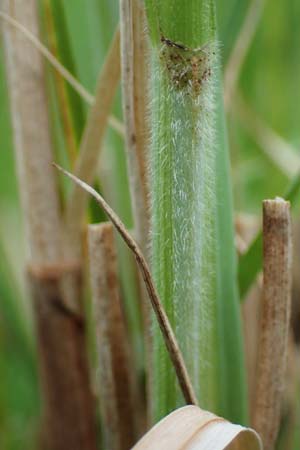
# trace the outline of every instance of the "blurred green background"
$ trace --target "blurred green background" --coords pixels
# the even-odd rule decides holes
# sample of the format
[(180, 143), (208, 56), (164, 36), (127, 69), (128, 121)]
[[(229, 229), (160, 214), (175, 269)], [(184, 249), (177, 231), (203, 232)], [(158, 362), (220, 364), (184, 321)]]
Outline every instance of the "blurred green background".
[[(230, 142), (232, 169), (232, 180), (236, 211), (260, 215), (261, 201), (265, 198), (283, 194), (299, 159), (300, 135), (299, 119), (300, 115), (300, 54), (299, 50), (300, 34), (299, 20), (300, 14), (300, 0), (267, 0), (264, 4), (259, 23), (230, 101), (232, 106), (228, 115), (228, 126)], [(25, 255), (25, 246), (14, 164), (14, 159), (2, 47), (1, 46), (0, 83), (0, 303), (0, 448), (9, 450), (22, 449), (34, 449), (39, 413), (39, 401), (34, 339), (30, 308), (24, 279)], [(118, 0), (41, 0), (41, 21), (43, 25), (45, 4), (51, 5), (60, 45), (59, 57), (73, 72), (87, 89), (93, 92), (99, 71), (118, 20)], [(113, 180), (110, 201), (125, 221), (130, 227), (131, 217), (123, 144), (113, 131), (108, 131), (105, 146), (106, 170)], [(251, 2), (244, 0), (217, 0), (219, 33), (225, 69)], [(52, 70), (47, 66), (57, 159), (65, 159), (65, 145), (53, 85)], [(284, 140), (279, 157), (285, 159), (285, 144), (288, 148), (287, 160), (293, 161), (291, 172), (275, 162), (279, 152), (266, 129)], [(77, 134), (79, 140), (88, 108), (77, 98)], [(114, 113), (120, 117), (120, 98), (117, 99)], [(261, 125), (258, 132), (254, 126), (258, 117)], [(266, 149), (269, 144), (275, 155), (267, 154)], [(238, 108), (234, 106), (237, 98), (241, 99)], [(47, 36), (43, 26), (43, 35), (47, 43)]]

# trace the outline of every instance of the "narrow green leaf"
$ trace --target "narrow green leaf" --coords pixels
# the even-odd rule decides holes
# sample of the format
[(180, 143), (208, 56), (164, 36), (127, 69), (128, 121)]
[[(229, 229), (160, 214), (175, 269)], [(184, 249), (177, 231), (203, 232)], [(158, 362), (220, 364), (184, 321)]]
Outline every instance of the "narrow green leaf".
[[(64, 9), (60, 0), (51, 0), (49, 1), (55, 24), (55, 30), (57, 35), (57, 39), (59, 55), (59, 59), (74, 76), (77, 76), (75, 64), (70, 43), (70, 37), (68, 32)], [(84, 106), (82, 100), (76, 92), (68, 85), (67, 86), (68, 95), (74, 124), (74, 129), (79, 142), (82, 133), (85, 119), (85, 115)]]
[[(218, 135), (217, 140), (218, 145), (216, 163), (217, 193), (218, 197), (217, 210), (218, 238), (218, 256), (217, 275), (218, 281), (217, 298), (219, 313), (220, 353), (221, 369), (223, 378), (222, 383), (223, 388), (222, 393), (223, 402), (221, 408), (221, 414), (232, 422), (246, 425), (248, 419), (245, 366), (243, 346), (242, 329), (241, 325), (239, 295), (237, 281), (237, 258), (235, 247), (233, 216), (233, 204), (230, 180), (230, 173), (229, 154), (224, 111), (221, 83), (219, 83), (220, 89), (219, 98), (217, 131)], [(231, 389), (234, 384), (235, 388)]]

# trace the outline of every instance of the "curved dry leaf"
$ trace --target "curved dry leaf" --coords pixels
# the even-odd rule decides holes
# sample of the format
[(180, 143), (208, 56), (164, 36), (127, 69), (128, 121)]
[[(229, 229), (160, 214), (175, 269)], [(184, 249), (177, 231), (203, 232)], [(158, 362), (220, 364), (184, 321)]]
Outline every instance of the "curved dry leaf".
[(233, 424), (209, 412), (202, 410), (195, 406), (187, 406), (178, 409), (163, 419), (157, 424), (134, 446), (132, 450), (217, 450), (262, 450), (262, 445), (260, 437), (254, 430)]

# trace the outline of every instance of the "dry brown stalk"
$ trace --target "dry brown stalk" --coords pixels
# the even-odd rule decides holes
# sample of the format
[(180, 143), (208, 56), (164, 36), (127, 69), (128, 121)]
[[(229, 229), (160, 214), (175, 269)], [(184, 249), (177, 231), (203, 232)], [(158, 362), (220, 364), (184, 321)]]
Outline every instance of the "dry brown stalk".
[(144, 8), (139, 0), (120, 0), (121, 50), (122, 87), (126, 142), (128, 167), (131, 195), (133, 206), (135, 233), (137, 241), (146, 255), (148, 235), (148, 211), (147, 202), (148, 197), (146, 177), (146, 142), (147, 138), (146, 121), (146, 72), (146, 55), (147, 45), (146, 45)]
[[(44, 67), (40, 52), (20, 32), (6, 23), (3, 28), (8, 82), (20, 189), (29, 250), (29, 279), (34, 304), (38, 343), (41, 356), (40, 365), (47, 425), (44, 446), (48, 445), (51, 450), (61, 450), (67, 448), (91, 450), (96, 446), (93, 402), (89, 386), (88, 368), (82, 327), (78, 326), (78, 316), (67, 308), (60, 284), (66, 273), (71, 274), (77, 287), (74, 291), (78, 292), (80, 283), (77, 268), (72, 264), (66, 264), (68, 271), (64, 267), (64, 253), (59, 202), (55, 177), (51, 167), (52, 153), (48, 112), (45, 89)], [(24, 27), (30, 30), (34, 36), (38, 36), (37, 4), (35, 0), (20, 1), (12, 0), (1, 0), (1, 8), (24, 23)]]
[[(300, 370), (300, 358), (299, 347), (295, 342), (292, 333), (290, 333), (289, 338), (288, 364), (287, 375), (287, 390), (283, 407), (283, 417), (281, 425), (284, 422), (284, 450), (295, 450), (296, 446), (296, 436), (299, 431), (299, 415), (300, 411), (299, 406)], [(280, 448), (283, 448), (282, 444)]]
[(105, 448), (117, 450), (128, 450), (134, 444), (136, 437), (134, 418), (135, 398), (132, 374), (132, 365), (130, 359), (129, 342), (120, 297), (117, 273), (117, 260), (112, 223), (103, 223), (99, 225), (90, 225), (88, 229), (90, 276), (92, 291), (94, 324), (95, 328), (98, 360), (100, 405), (103, 419), (103, 426), (105, 437)]
[(146, 233), (145, 238), (147, 242), (148, 232), (148, 201), (149, 197), (148, 193), (147, 170), (147, 151), (149, 139), (149, 133), (147, 117), (147, 93), (148, 89), (147, 68), (148, 46), (147, 35), (145, 31), (146, 27), (145, 6), (141, 0), (133, 0), (132, 12), (133, 30), (134, 58), (134, 101), (135, 121), (137, 145), (137, 155), (141, 186), (144, 204), (144, 213), (147, 221), (145, 225)]
[(290, 320), (291, 298), (291, 274), (292, 254), (291, 239), (290, 204), (279, 197), (274, 200), (264, 200), (263, 205), (263, 253), (264, 257), (263, 268), (263, 291), (258, 361), (256, 394), (252, 425), (262, 437), (265, 450), (273, 450), (279, 428), (282, 402), (282, 396), (285, 385), (286, 370), (288, 349), (288, 339)]
[[(147, 257), (148, 249), (149, 225), (149, 207), (148, 202), (149, 196), (147, 178), (147, 164), (146, 151), (148, 146), (149, 136), (146, 117), (147, 85), (147, 79), (146, 60), (148, 52), (147, 37), (145, 32), (146, 26), (145, 8), (142, 0), (121, 0), (120, 3), (122, 83), (123, 107), (123, 112), (125, 123), (125, 127), (127, 163), (134, 220), (134, 231), (136, 239), (142, 250), (143, 254)], [(151, 316), (146, 292), (143, 281), (140, 276), (140, 296), (142, 300), (141, 304), (144, 332), (144, 339), (146, 359), (146, 364), (150, 362), (151, 342), (151, 334), (150, 330)], [(148, 392), (151, 384), (148, 376), (147, 388)], [(148, 367), (147, 373), (151, 375), (151, 367)], [(152, 394), (147, 392), (148, 396)]]
[[(61, 283), (64, 276), (61, 266), (55, 268), (54, 266), (45, 268), (29, 268), (29, 278), (35, 316), (40, 370), (44, 401), (44, 431), (42, 447), (51, 450), (64, 450), (68, 448), (76, 450), (96, 450), (95, 424), (93, 414), (95, 406), (93, 398), (90, 394), (87, 368), (88, 364), (85, 348), (85, 333), (83, 315), (76, 314), (66, 307)], [(80, 270), (77, 269), (78, 292), (81, 288), (81, 279)], [(72, 272), (74, 279), (74, 268)]]
[(243, 328), (244, 336), (244, 343), (246, 362), (248, 389), (248, 398), (250, 413), (252, 416), (255, 400), (256, 379), (257, 367), (257, 362), (258, 346), (260, 326), (261, 294), (262, 296), (262, 276), (260, 275), (255, 283), (250, 290), (242, 305)]
[[(0, 11), (0, 18), (8, 24), (20, 32), (44, 57), (52, 66), (72, 87), (91, 107), (95, 100), (94, 96), (71, 74), (49, 50), (48, 48), (43, 45), (39, 39), (24, 26), (18, 21), (9, 14), (5, 13), (7, 12)], [(124, 126), (117, 118), (113, 116), (109, 116), (108, 122), (113, 129), (123, 137), (124, 135)]]
[[(59, 205), (56, 193), (56, 184), (51, 165), (52, 154), (44, 79), (43, 67), (40, 55), (24, 38), (20, 33), (5, 24), (3, 28), (3, 32), (6, 63), (15, 145), (20, 191), (24, 215), (24, 222), (27, 229), (27, 236), (30, 248), (30, 260), (35, 263), (47, 264), (57, 261), (61, 256), (61, 247)], [(13, 0), (2, 0), (1, 4), (3, 9), (21, 17), (34, 34), (38, 34), (35, 6), (35, 2), (30, 0), (27, 8), (23, 1), (17, 3)]]
[[(107, 119), (109, 115), (120, 78), (120, 36), (119, 29), (117, 29), (110, 48), (99, 77), (97, 85), (95, 101), (91, 109), (80, 147), (79, 155), (75, 167), (75, 174), (84, 179), (88, 183), (92, 183), (96, 173), (102, 142), (106, 129)], [(80, 243), (81, 227), (87, 204), (87, 196), (85, 192), (74, 184), (66, 209), (66, 238), (69, 242), (69, 248), (72, 257), (81, 258), (81, 247)]]
[(197, 399), (189, 376), (186, 367), (182, 354), (168, 318), (162, 305), (157, 292), (147, 263), (138, 245), (128, 232), (120, 219), (98, 192), (86, 183), (60, 167), (56, 164), (53, 165), (84, 190), (93, 196), (97, 202), (104, 210), (123, 239), (126, 244), (132, 252), (135, 258), (142, 275), (149, 297), (150, 301), (158, 322), (168, 351), (176, 373), (178, 381), (187, 404), (197, 404)]

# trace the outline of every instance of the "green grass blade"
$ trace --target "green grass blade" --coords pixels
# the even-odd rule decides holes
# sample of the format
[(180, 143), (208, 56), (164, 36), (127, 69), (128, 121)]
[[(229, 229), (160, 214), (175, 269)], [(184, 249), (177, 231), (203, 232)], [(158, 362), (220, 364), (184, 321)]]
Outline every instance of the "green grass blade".
[(218, 25), (219, 34), (222, 44), (222, 60), (226, 63), (230, 55), (230, 54), (240, 30), (244, 19), (248, 9), (249, 0), (228, 0), (225, 2), (222, 0), (216, 0), (217, 9)]
[(217, 137), (218, 146), (216, 162), (217, 193), (218, 201), (217, 206), (218, 240), (218, 259), (217, 272), (218, 282), (217, 297), (219, 312), (220, 354), (223, 392), (222, 393), (223, 403), (221, 409), (221, 414), (232, 422), (246, 424), (248, 419), (245, 366), (244, 357), (242, 331), (241, 326), (239, 297), (237, 281), (237, 258), (234, 240), (233, 209), (232, 193), (230, 182), (230, 175), (229, 154), (223, 103), (220, 89), (218, 115)]
[[(59, 59), (70, 72), (75, 76), (77, 76), (76, 68), (70, 41), (70, 36), (68, 32), (65, 14), (65, 11), (60, 0), (48, 0), (55, 25), (59, 57)], [(77, 139), (79, 141), (82, 133), (85, 117), (85, 108), (82, 100), (76, 92), (71, 87), (67, 85), (67, 89), (74, 127)]]

